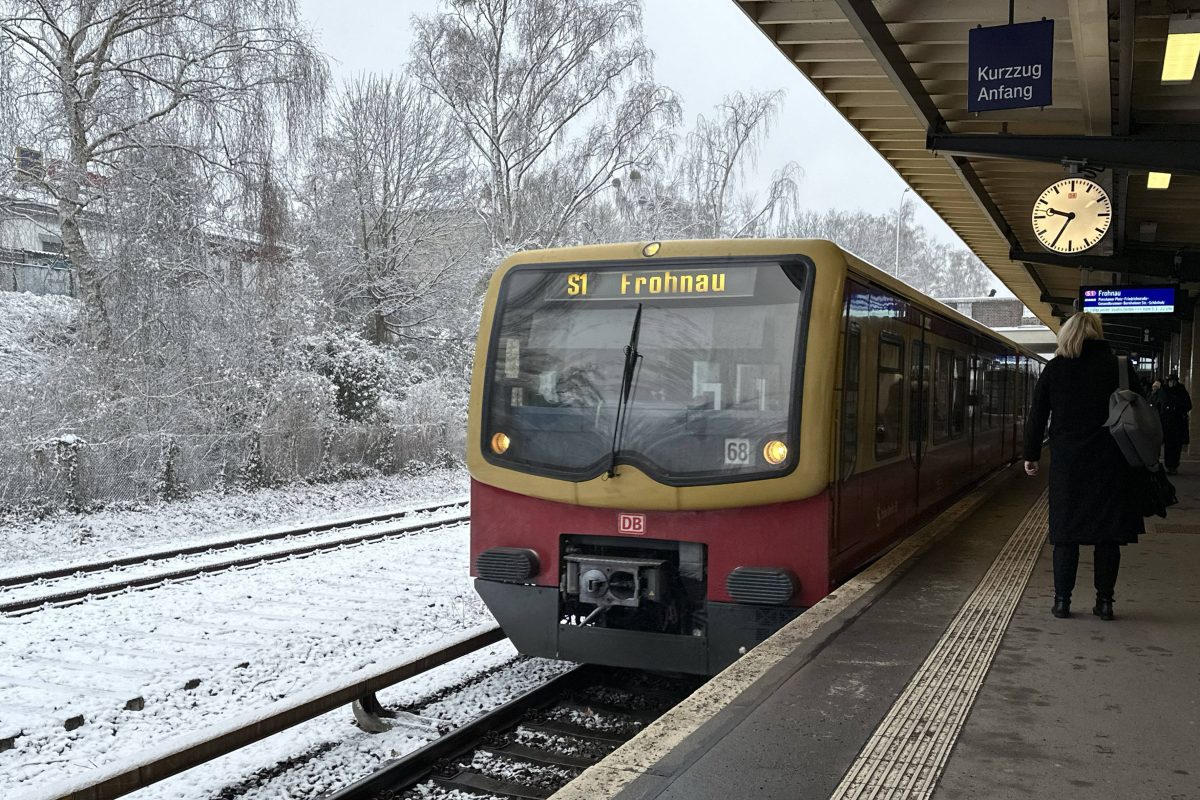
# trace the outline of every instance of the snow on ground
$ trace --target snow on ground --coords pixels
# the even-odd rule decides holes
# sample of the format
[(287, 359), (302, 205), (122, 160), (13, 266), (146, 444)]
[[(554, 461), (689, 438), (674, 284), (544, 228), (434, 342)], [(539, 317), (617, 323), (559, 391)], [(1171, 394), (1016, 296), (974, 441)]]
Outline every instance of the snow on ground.
[[(37, 602), (63, 593), (85, 591), (94, 594), (110, 593), (102, 587), (113, 587), (133, 580), (162, 577), (173, 572), (256, 558), (280, 557), (280, 553), (302, 547), (322, 545), (328, 548), (351, 545), (356, 537), (385, 534), (403, 536), (419, 535), (424, 529), (412, 530), (418, 525), (431, 527), (460, 524), (466, 513), (465, 506), (456, 505), (436, 509), (420, 508), (375, 522), (272, 539), (245, 542), (230, 546), (228, 537), (219, 537), (201, 542), (209, 550), (161, 558), (162, 548), (123, 554), (127, 556), (148, 557), (145, 561), (123, 566), (111, 566), (102, 570), (84, 570), (56, 577), (44, 577), (30, 582), (0, 587), (0, 603)], [(81, 562), (71, 562), (78, 569)], [(0, 577), (5, 577), (5, 571), (0, 569)], [(276, 529), (262, 529), (263, 533)], [(278, 530), (288, 530), (286, 525)]]
[(296, 484), (253, 492), (203, 493), (187, 500), (128, 509), (107, 509), (89, 513), (59, 513), (43, 519), (0, 519), (0, 574), (14, 574), (51, 565), (126, 554), (134, 550), (159, 549), (187, 542), (229, 536), (257, 528), (316, 523), (339, 517), (388, 511), (466, 496), (470, 482), (465, 469), (447, 469), (419, 476), (383, 476), (326, 484)]
[[(35, 796), (38, 785), (128, 757), (172, 736), (218, 722), (224, 716), (255, 709), (380, 660), (390, 660), (491, 620), (468, 579), (469, 527), (463, 525), (404, 538), (212, 576), (0, 621), (0, 712), (20, 715), (21, 734), (13, 749), (0, 753), (0, 784)], [(364, 758), (380, 758), (376, 740), (357, 740), (350, 750), (365, 749)], [(66, 732), (61, 721), (78, 713), (87, 721), (80, 727)], [(143, 710), (125, 710), (125, 701), (144, 697)]]
[[(280, 800), (314, 800), (344, 787), (379, 768), (383, 761), (401, 757), (429, 743), (430, 734), (401, 725), (383, 734), (365, 734), (354, 727), (351, 713), (343, 708), (131, 795), (132, 800)], [(377, 694), (385, 707), (402, 707), (424, 718), (459, 726), (532, 689), (573, 666), (565, 662), (517, 658), (511, 644), (503, 642)], [(457, 685), (464, 687), (443, 697), (438, 688)]]

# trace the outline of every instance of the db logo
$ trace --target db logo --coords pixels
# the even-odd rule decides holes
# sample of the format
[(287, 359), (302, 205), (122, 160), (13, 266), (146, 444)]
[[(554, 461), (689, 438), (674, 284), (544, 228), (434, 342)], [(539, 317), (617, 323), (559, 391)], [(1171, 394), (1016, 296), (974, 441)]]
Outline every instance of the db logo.
[(620, 534), (639, 535), (645, 534), (645, 514), (618, 513), (618, 530)]

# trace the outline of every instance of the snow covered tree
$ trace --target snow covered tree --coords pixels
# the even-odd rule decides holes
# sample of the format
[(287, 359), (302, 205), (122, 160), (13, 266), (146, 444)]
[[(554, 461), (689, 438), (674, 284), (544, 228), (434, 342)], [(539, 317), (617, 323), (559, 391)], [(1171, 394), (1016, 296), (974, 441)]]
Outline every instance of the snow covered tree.
[(324, 91), (326, 66), (298, 25), (294, 0), (0, 0), (0, 96), (18, 96), (22, 114), (7, 119), (17, 128), (3, 133), (10, 142), (41, 150), (45, 166), (25, 179), (35, 181), (57, 205), (64, 251), (77, 271), (88, 337), (99, 349), (108, 349), (112, 335), (103, 290), (104, 278), (80, 221), (134, 151), (157, 148), (180, 150), (217, 172), (244, 174), (261, 163), (273, 129), (298, 134)]
[(416, 333), (435, 313), (434, 298), (443, 295), (449, 272), (458, 265), (468, 247), (463, 230), (474, 221), (467, 204), (465, 145), (460, 129), (441, 102), (405, 77), (371, 75), (352, 80), (335, 101), (328, 129), (315, 148), (308, 195), (304, 200), (310, 220), (308, 235), (315, 259), (326, 265), (327, 291), (335, 306), (379, 344)]
[(782, 89), (770, 92), (745, 93), (736, 92), (723, 99), (712, 118), (700, 116), (687, 136), (679, 166), (684, 194), (693, 206), (695, 232), (697, 236), (715, 238), (724, 237), (769, 236), (786, 225), (797, 200), (798, 183), (803, 174), (798, 164), (789, 162), (776, 171), (770, 182), (765, 200), (761, 202), (749, 195), (740, 192), (747, 168), (756, 165), (759, 149), (768, 135), (784, 96)]
[(478, 183), (476, 210), (486, 226), (492, 247), (508, 251), (561, 243), (588, 204), (610, 188), (612, 179), (629, 169), (650, 166), (672, 143), (671, 131), (680, 116), (675, 94), (651, 81), (651, 55), (643, 41), (641, 0), (444, 0), (438, 14), (417, 19), (412, 66), (421, 81), (445, 103), (465, 135)]

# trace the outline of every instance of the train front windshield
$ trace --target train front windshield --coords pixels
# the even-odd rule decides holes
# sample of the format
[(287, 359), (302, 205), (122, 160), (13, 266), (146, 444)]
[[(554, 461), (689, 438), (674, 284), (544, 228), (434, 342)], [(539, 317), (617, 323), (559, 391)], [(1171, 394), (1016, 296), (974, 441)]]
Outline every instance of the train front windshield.
[(487, 371), (482, 447), (492, 462), (533, 473), (579, 481), (593, 478), (609, 469), (615, 449), (617, 464), (633, 464), (658, 480), (675, 485), (773, 476), (788, 471), (795, 459), (798, 428), (797, 354), (803, 329), (805, 273), (802, 267), (759, 262), (648, 269), (642, 264), (599, 268), (516, 268), (506, 276), (500, 294)]

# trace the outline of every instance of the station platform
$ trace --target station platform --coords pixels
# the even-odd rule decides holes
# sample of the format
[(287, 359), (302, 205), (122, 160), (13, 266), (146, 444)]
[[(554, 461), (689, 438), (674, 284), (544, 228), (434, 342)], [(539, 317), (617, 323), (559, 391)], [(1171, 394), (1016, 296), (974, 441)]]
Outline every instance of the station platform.
[(614, 798), (621, 800), (733, 800), (743, 798), (958, 798), (1148, 799), (1200, 800), (1200, 461), (1185, 461), (1174, 481), (1180, 501), (1165, 519), (1151, 518), (1139, 543), (1123, 548), (1112, 622), (1093, 616), (1091, 548), (1083, 546), (1071, 618), (1052, 618), (1051, 548), (1046, 542), (1047, 504), (1045, 475), (1027, 479), (1018, 463), (975, 491), (717, 677), (682, 704), (553, 796), (559, 800)]

